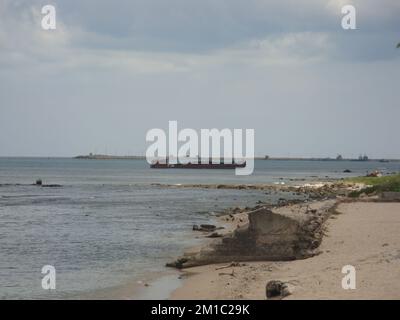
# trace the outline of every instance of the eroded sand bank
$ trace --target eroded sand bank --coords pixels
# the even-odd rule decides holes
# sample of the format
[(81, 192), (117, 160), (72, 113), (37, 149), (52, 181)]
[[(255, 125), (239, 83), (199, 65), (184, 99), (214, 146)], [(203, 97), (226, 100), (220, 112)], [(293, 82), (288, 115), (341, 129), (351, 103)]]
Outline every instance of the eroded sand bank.
[[(326, 233), (319, 248), (320, 254), (306, 259), (283, 262), (243, 262), (238, 266), (215, 270), (228, 264), (226, 263), (202, 266), (185, 269), (187, 276), (183, 286), (173, 292), (171, 299), (266, 299), (265, 288), (267, 282), (271, 280), (278, 280), (289, 282), (294, 292), (285, 299), (400, 299), (400, 203), (355, 202), (340, 204), (337, 210), (339, 214), (332, 214), (326, 223)], [(343, 290), (341, 284), (343, 276), (341, 272), (343, 265), (353, 265), (356, 269), (356, 290)]]

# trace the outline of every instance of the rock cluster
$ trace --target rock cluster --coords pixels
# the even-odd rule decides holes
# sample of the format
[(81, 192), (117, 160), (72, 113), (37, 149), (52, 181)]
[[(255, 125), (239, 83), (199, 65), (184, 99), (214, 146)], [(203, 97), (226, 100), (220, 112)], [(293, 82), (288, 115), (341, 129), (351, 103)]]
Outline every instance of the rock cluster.
[(281, 299), (291, 294), (292, 292), (291, 286), (287, 283), (280, 281), (276, 280), (272, 280), (267, 283), (266, 288), (266, 295), (267, 299)]

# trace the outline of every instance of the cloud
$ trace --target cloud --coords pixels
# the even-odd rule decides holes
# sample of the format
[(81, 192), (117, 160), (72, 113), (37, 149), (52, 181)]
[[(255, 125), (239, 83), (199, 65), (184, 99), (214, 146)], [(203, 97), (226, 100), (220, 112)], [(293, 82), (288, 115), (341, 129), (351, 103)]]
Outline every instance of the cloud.
[(356, 6), (359, 20), (357, 31), (345, 31), (340, 28), (341, 14), (340, 8), (346, 2), (339, 0), (324, 2), (317, 0), (245, 1), (233, 0), (205, 1), (171, 0), (102, 1), (96, 0), (55, 2), (57, 9), (57, 30), (49, 32), (40, 28), (41, 15), (40, 10), (44, 2), (40, 0), (3, 0), (0, 9), (0, 63), (4, 65), (16, 65), (23, 66), (39, 64), (50, 65), (60, 68), (80, 67), (85, 66), (92, 68), (95, 64), (99, 68), (119, 67), (144, 72), (184, 71), (193, 66), (220, 63), (247, 63), (261, 66), (273, 63), (302, 63), (332, 59), (355, 60), (393, 59), (397, 57), (391, 45), (397, 43), (395, 31), (399, 30), (400, 4), (393, 0), (384, 0), (379, 3), (369, 0), (345, 1)]

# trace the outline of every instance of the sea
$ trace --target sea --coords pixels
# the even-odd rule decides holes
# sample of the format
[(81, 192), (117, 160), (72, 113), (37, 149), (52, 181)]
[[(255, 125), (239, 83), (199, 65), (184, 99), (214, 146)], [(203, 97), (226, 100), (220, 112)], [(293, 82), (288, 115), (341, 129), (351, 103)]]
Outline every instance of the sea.
[[(151, 169), (145, 160), (94, 160), (63, 158), (0, 158), (0, 299), (73, 299), (89, 297), (119, 298), (117, 288), (124, 288), (124, 298), (135, 298), (136, 288), (152, 277), (156, 278), (169, 272), (165, 264), (183, 253), (185, 249), (202, 243), (203, 239), (191, 229), (194, 224), (212, 223), (218, 214), (227, 208), (253, 206), (259, 201), (275, 204), (281, 198), (295, 198), (300, 196), (289, 192), (268, 192), (257, 190), (215, 189), (168, 187), (164, 185), (201, 184), (296, 184), (334, 178), (363, 175), (374, 170), (390, 173), (400, 171), (400, 162), (356, 161), (255, 160), (255, 172), (249, 176), (236, 176), (233, 170)], [(56, 288), (49, 290), (43, 289), (42, 282), (47, 273), (42, 273), (43, 266), (54, 266)], [(34, 184), (39, 178), (46, 185), (57, 185), (52, 187), (41, 187)], [(151, 295), (156, 298), (167, 298), (168, 291), (161, 296)], [(347, 168), (352, 173), (343, 173)]]

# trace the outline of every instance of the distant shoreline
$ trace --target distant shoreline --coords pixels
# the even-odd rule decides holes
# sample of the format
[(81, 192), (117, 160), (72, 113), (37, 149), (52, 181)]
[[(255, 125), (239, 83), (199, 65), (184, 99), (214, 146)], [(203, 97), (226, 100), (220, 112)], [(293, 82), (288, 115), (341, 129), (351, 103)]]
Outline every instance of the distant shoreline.
[[(135, 155), (129, 156), (109, 155), (105, 155), (97, 154), (95, 155), (89, 155), (67, 156), (0, 156), (0, 159), (70, 159), (93, 160), (146, 160), (146, 156)], [(365, 160), (361, 160), (356, 158), (348, 158), (338, 159), (326, 157), (325, 158), (311, 157), (269, 157), (267, 158), (263, 157), (257, 156), (253, 158), (256, 160), (262, 160), (266, 161), (270, 160), (277, 161), (316, 161), (339, 162), (344, 162), (348, 161), (357, 162), (400, 162), (400, 159), (392, 158), (373, 158)]]
[(106, 155), (102, 155), (98, 154), (100, 155), (80, 155), (73, 158), (76, 159), (95, 160), (144, 160), (146, 159), (145, 156), (120, 156)]
[[(385, 159), (387, 158), (373, 159), (362, 160), (355, 158), (348, 158), (338, 159), (332, 158), (302, 157), (255, 157), (254, 160), (262, 160), (269, 161), (267, 160), (282, 161), (333, 161), (338, 162), (345, 161), (366, 162), (370, 161), (375, 162), (400, 162), (400, 159)], [(74, 157), (74, 159), (97, 160), (146, 160), (145, 156), (137, 156), (139, 155), (129, 156), (106, 155), (98, 154), (91, 155), (79, 155)]]

